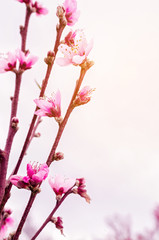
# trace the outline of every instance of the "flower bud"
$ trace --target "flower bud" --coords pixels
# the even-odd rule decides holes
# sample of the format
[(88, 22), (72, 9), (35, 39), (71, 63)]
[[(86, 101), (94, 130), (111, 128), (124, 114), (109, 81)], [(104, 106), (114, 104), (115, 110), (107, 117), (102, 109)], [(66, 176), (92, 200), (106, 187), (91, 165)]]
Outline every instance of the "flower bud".
[[(56, 14), (59, 19), (60, 23), (60, 25), (66, 26), (67, 25), (67, 21), (65, 15), (65, 10), (63, 6), (59, 6), (58, 5)], [(58, 28), (57, 29), (58, 31)]]
[(19, 130), (18, 129), (18, 125), (19, 121), (17, 117), (13, 117), (12, 119), (12, 123), (11, 124), (12, 128)]
[(49, 51), (47, 54), (47, 56), (44, 60), (47, 65), (52, 64), (53, 60), (54, 62), (55, 56), (55, 52), (53, 51)]
[(58, 5), (56, 14), (58, 18), (63, 18), (63, 17), (65, 14), (65, 10), (63, 6), (59, 6)]
[(61, 217), (56, 217), (58, 218), (52, 217), (51, 221), (55, 224), (56, 228), (60, 230), (61, 234), (63, 234), (63, 222)]
[(38, 137), (37, 138), (41, 136), (41, 133), (39, 132), (37, 133), (36, 134), (35, 132), (34, 137)]
[(85, 179), (83, 178), (77, 178), (76, 180), (76, 184), (77, 188), (75, 192), (75, 190), (72, 192), (76, 193), (77, 190), (77, 195), (78, 193), (81, 197), (85, 198), (86, 202), (90, 203), (91, 198), (90, 197), (87, 193), (87, 190), (84, 188), (86, 187), (85, 183)]
[(64, 159), (64, 154), (62, 152), (58, 152), (54, 154), (53, 159), (53, 160), (58, 161)]
[(61, 116), (59, 117), (55, 117), (56, 122), (60, 125), (62, 123), (63, 119)]

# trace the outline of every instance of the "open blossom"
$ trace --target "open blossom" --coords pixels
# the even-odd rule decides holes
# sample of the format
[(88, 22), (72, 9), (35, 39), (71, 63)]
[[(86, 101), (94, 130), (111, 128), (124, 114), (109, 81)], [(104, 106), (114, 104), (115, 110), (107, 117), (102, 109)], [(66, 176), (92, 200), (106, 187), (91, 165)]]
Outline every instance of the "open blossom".
[(63, 6), (65, 10), (65, 16), (67, 21), (67, 25), (72, 26), (77, 22), (80, 15), (80, 11), (78, 10), (77, 9), (77, 4), (76, 0), (65, 0), (65, 3), (64, 1)]
[(45, 15), (49, 12), (48, 11), (46, 8), (42, 7), (42, 5), (36, 1), (34, 4), (32, 2), (32, 6), (31, 4), (33, 10), (35, 11), (37, 16), (41, 15), (41, 14)]
[(64, 178), (63, 176), (57, 175), (54, 177), (50, 177), (49, 179), (49, 183), (51, 187), (57, 196), (58, 200), (60, 196), (61, 197), (63, 197), (61, 196), (69, 190), (69, 189), (73, 187), (76, 181), (76, 179), (72, 178)]
[(16, 70), (17, 58), (16, 54), (10, 52), (9, 51), (7, 55), (3, 57), (1, 55), (0, 62), (0, 73), (3, 73), (9, 71), (13, 71), (15, 68)]
[(4, 57), (0, 59), (0, 73), (3, 73), (9, 71), (19, 71), (17, 70), (24, 71), (30, 69), (32, 66), (38, 59), (38, 57), (31, 55), (28, 53), (25, 54), (24, 52), (19, 49), (18, 48), (15, 52), (15, 53), (8, 52), (8, 54)]
[(18, 49), (17, 52), (17, 58), (19, 61), (19, 69), (24, 70), (30, 69), (31, 68), (34, 63), (35, 65), (35, 63), (38, 59), (38, 57), (31, 55), (28, 53), (25, 54), (24, 52)]
[(64, 43), (60, 44), (59, 49), (59, 50), (64, 56), (57, 59), (57, 63), (61, 66), (65, 66), (70, 64), (79, 65), (83, 63), (87, 58), (93, 46), (93, 41), (90, 41), (88, 44), (87, 41), (82, 30), (77, 30), (74, 32), (70, 32), (66, 37)]
[(5, 236), (9, 226), (10, 228), (13, 224), (13, 220), (11, 216), (10, 218), (10, 216), (12, 212), (10, 209), (4, 209), (2, 212), (1, 226), (0, 229), (0, 239), (3, 239)]
[(43, 98), (37, 99), (34, 100), (34, 101), (39, 108), (36, 112), (35, 110), (35, 114), (39, 116), (43, 116), (54, 117), (58, 118), (61, 117), (61, 96), (59, 91), (57, 91), (57, 93), (51, 98), (52, 97), (44, 99)]
[(31, 189), (39, 185), (44, 180), (47, 178), (49, 172), (49, 168), (48, 168), (47, 164), (40, 164), (40, 165), (33, 163), (35, 164), (27, 164), (27, 176), (24, 176), (12, 175), (10, 178), (11, 183), (17, 187), (18, 188)]
[(77, 95), (75, 100), (74, 101), (74, 105), (77, 106), (82, 105), (88, 103), (91, 99), (91, 93), (95, 90), (89, 87), (90, 86), (86, 86), (80, 90)]

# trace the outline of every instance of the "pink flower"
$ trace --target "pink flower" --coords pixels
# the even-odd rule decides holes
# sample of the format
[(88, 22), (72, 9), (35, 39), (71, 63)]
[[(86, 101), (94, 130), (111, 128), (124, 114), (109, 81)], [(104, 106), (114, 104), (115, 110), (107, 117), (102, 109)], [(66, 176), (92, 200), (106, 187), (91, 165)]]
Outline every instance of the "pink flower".
[(65, 11), (65, 16), (67, 21), (67, 25), (72, 26), (77, 22), (80, 15), (80, 11), (78, 10), (77, 9), (77, 4), (76, 0), (65, 0), (65, 2), (63, 4)]
[(83, 178), (79, 178), (75, 180), (77, 180), (76, 186), (77, 185), (78, 186), (77, 189), (77, 195), (78, 193), (81, 197), (85, 198), (86, 202), (90, 203), (91, 198), (89, 196), (87, 193), (87, 190), (84, 188), (86, 187), (85, 183), (85, 179)]
[(17, 188), (32, 189), (40, 184), (41, 184), (41, 182), (47, 178), (49, 172), (49, 168), (48, 168), (47, 164), (43, 163), (45, 164), (39, 164), (41, 165), (35, 164), (27, 164), (27, 176), (24, 176), (12, 175), (10, 178), (11, 183), (17, 187)]
[(49, 12), (48, 11), (45, 7), (44, 9), (41, 4), (36, 1), (33, 5), (32, 3), (32, 7), (34, 11), (35, 11), (37, 16), (41, 15), (41, 14), (45, 15)]
[(16, 0), (22, 3), (28, 4), (31, 3), (31, 0)]
[(32, 3), (32, 0), (18, 0), (19, 2), (27, 4), (29, 7), (31, 12), (35, 12), (37, 16), (44, 15), (45, 15), (49, 12), (48, 11), (46, 8), (42, 7), (42, 6), (39, 2), (35, 1), (35, 3)]
[(86, 39), (82, 30), (77, 30), (77, 31), (69, 33), (69, 36), (67, 35), (63, 44), (60, 44), (59, 49), (63, 54), (64, 55), (63, 59), (62, 57), (57, 59), (57, 63), (61, 66), (65, 66), (70, 64), (79, 65), (86, 61), (87, 57), (89, 54), (93, 46), (93, 41), (92, 41), (88, 44)]
[(82, 88), (81, 92), (80, 90), (79, 93), (77, 95), (75, 100), (74, 101), (74, 105), (77, 106), (82, 105), (88, 103), (91, 99), (91, 95), (90, 97), (91, 93), (95, 90), (93, 89), (92, 89), (88, 86), (84, 86), (86, 87)]
[(11, 183), (17, 187), (17, 188), (21, 189), (22, 188), (26, 189), (30, 189), (29, 186), (30, 186), (29, 182), (30, 178), (28, 176), (22, 177), (24, 176), (12, 175), (10, 178)]
[(9, 226), (10, 228), (13, 224), (13, 220), (10, 216), (12, 212), (10, 209), (4, 209), (2, 212), (1, 226), (0, 231), (0, 239), (3, 239), (5, 236), (8, 229)]
[[(9, 71), (17, 72), (18, 70), (23, 71), (24, 71), (31, 68), (33, 64), (37, 61), (38, 58), (34, 56), (30, 55), (28, 54), (30, 53), (25, 53), (19, 49), (18, 48), (15, 52), (15, 53), (8, 52), (7, 57), (1, 57), (0, 62), (0, 73), (3, 73)], [(17, 70), (17, 65), (19, 65), (19, 67)]]
[(44, 99), (35, 99), (34, 101), (39, 108), (40, 109), (35, 112), (35, 114), (39, 116), (58, 117), (57, 118), (61, 117), (61, 96), (59, 91), (57, 91), (57, 93), (53, 96), (55, 97)]
[(31, 55), (28, 54), (30, 53), (26, 53), (26, 54), (22, 51), (18, 49), (17, 52), (17, 58), (19, 61), (19, 68), (22, 70), (26, 70), (31, 68), (34, 63), (35, 65), (35, 63), (38, 59), (38, 57)]
[(3, 73), (9, 71), (13, 71), (15, 68), (16, 70), (17, 58), (16, 54), (9, 52), (8, 53), (6, 57), (1, 57), (0, 60), (0, 73)]
[(51, 187), (57, 196), (57, 198), (62, 197), (63, 194), (65, 193), (75, 185), (76, 180), (72, 178), (65, 178), (62, 176), (58, 175), (54, 177), (50, 177), (49, 179), (49, 183)]
[(37, 185), (47, 178), (49, 171), (48, 165), (46, 164), (41, 164), (38, 166), (37, 164), (31, 165), (32, 164), (27, 164), (27, 176), (31, 179), (29, 180), (32, 185)]

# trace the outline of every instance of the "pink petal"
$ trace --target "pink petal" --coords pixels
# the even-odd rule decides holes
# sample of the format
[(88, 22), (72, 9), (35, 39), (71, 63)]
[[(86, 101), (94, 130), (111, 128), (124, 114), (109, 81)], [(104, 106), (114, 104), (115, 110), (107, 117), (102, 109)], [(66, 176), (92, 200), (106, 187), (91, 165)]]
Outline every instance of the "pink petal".
[(11, 183), (16, 186), (17, 186), (18, 181), (22, 179), (22, 177), (17, 175), (12, 175), (10, 178)]
[(61, 104), (61, 94), (59, 90), (56, 92), (55, 99), (55, 105), (58, 105), (60, 108)]
[(27, 164), (27, 175), (31, 178), (34, 173), (35, 175), (35, 171), (31, 164)]
[(42, 99), (35, 99), (34, 101), (38, 107), (48, 112), (51, 107), (52, 107), (52, 103), (47, 101), (48, 100)]
[(88, 56), (90, 52), (93, 47), (94, 41), (93, 43), (93, 39), (92, 39), (87, 46), (85, 50), (85, 55)]
[(36, 111), (35, 112), (34, 114), (41, 117), (46, 116), (47, 116), (47, 112), (43, 110), (40, 109)]
[(85, 60), (86, 56), (85, 55), (81, 56), (80, 55), (76, 55), (72, 58), (72, 62), (75, 64), (80, 64)]
[(57, 64), (61, 66), (66, 66), (70, 64), (71, 64), (71, 59), (67, 58), (64, 58), (60, 57), (62, 58), (57, 58), (56, 61)]

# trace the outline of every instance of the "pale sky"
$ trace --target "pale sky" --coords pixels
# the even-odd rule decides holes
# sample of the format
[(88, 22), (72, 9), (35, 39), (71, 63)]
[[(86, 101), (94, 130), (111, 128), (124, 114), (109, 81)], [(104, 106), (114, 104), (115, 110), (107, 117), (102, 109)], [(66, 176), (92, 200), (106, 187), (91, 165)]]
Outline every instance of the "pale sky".
[[(76, 109), (72, 114), (57, 150), (64, 152), (65, 159), (51, 167), (52, 174), (60, 173), (70, 177), (86, 177), (87, 189), (92, 201), (89, 206), (82, 198), (75, 196), (70, 196), (57, 213), (63, 217), (65, 235), (67, 240), (89, 240), (94, 237), (104, 237), (106, 232), (105, 218), (117, 213), (131, 216), (134, 228), (136, 232), (151, 224), (151, 212), (159, 201), (159, 93), (159, 43), (159, 2), (155, 0), (116, 0), (108, 1), (102, 0), (96, 1), (86, 0), (79, 0), (78, 4), (81, 14), (78, 22), (72, 29), (83, 28), (89, 41), (93, 37), (94, 45), (89, 57), (95, 64), (86, 75), (83, 85), (88, 85), (97, 89), (93, 94), (91, 102)], [(10, 169), (14, 166), (14, 162), (19, 155), (19, 148), (24, 140), (35, 106), (33, 101), (38, 95), (39, 91), (34, 82), (35, 79), (40, 83), (44, 77), (46, 68), (43, 60), (48, 50), (53, 49), (57, 19), (55, 15), (58, 1), (46, 0), (42, 4), (49, 9), (49, 15), (31, 18), (27, 44), (28, 48), (34, 54), (39, 56), (39, 60), (33, 69), (25, 73), (20, 98), (19, 107), (20, 129), (16, 136), (11, 158)], [(0, 43), (0, 52), (14, 51), (19, 45), (20, 39), (18, 26), (24, 22), (24, 6), (16, 1), (12, 0), (6, 0), (1, 4), (0, 15), (0, 26), (1, 30)], [(74, 87), (75, 82), (79, 75), (79, 68), (74, 66), (62, 67), (55, 64), (47, 91), (48, 95), (60, 88), (62, 96), (62, 110), (64, 114)], [(57, 129), (56, 121), (45, 118), (39, 128), (42, 137), (34, 140), (29, 150), (19, 174), (23, 172), (26, 163), (30, 161), (45, 162)], [(13, 91), (14, 76), (10, 72), (0, 76), (1, 85), (0, 92), (0, 108), (2, 112), (0, 119), (0, 145), (4, 145), (8, 124), (9, 108), (10, 104), (9, 97)], [(54, 195), (46, 182), (42, 188), (42, 192), (35, 203), (32, 213), (39, 227), (54, 203)], [(23, 206), (27, 200), (29, 193), (23, 190), (14, 189), (13, 198), (8, 202), (8, 206), (19, 212), (23, 211)], [(54, 238), (60, 240), (60, 235), (56, 229), (52, 228), (51, 233)], [(68, 27), (62, 37), (69, 31)], [(18, 200), (15, 193), (19, 193)], [(47, 202), (47, 209), (44, 208)]]

